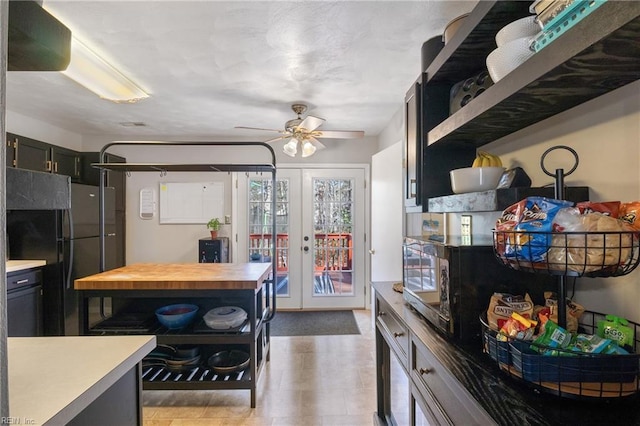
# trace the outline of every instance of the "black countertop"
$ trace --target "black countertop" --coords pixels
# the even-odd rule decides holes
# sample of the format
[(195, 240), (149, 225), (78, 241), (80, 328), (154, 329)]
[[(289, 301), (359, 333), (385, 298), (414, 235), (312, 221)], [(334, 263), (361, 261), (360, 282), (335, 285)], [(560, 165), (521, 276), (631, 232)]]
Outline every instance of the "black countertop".
[(500, 370), (497, 365), (487, 354), (483, 353), (480, 343), (472, 345), (463, 344), (445, 336), (439, 332), (406, 304), (401, 294), (393, 291), (391, 282), (372, 283), (375, 290), (394, 310), (398, 317), (402, 319), (417, 338), (429, 348), (439, 360), (456, 378), (499, 425), (602, 425), (609, 424), (640, 425), (640, 399), (637, 394), (631, 397), (608, 400), (595, 399), (581, 400), (563, 398), (540, 391)]

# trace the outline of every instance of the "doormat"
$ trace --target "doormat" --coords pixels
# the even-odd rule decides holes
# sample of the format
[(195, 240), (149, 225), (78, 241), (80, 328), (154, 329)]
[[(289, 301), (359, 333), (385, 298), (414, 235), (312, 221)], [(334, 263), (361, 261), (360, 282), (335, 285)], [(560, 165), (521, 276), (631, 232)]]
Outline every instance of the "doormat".
[(327, 335), (337, 335), (360, 334), (353, 312), (349, 310), (342, 311), (323, 311), (281, 312), (277, 311), (271, 323), (271, 336), (304, 336)]

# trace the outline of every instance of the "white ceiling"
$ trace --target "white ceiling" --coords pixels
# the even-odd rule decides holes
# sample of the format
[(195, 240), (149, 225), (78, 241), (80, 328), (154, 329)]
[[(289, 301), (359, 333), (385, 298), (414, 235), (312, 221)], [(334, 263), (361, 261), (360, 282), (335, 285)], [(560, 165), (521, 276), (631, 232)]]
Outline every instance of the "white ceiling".
[[(307, 113), (327, 119), (322, 130), (364, 130), (367, 136), (377, 136), (402, 105), (404, 94), (420, 73), (421, 45), (425, 40), (441, 34), (446, 24), (454, 18), (471, 10), (477, 1), (296, 1), (138, 1), (44, 0), (44, 6), (70, 28), (73, 33), (150, 93), (151, 97), (136, 104), (117, 104), (103, 100), (57, 72), (8, 72), (7, 77), (7, 109), (82, 135), (111, 134), (134, 138), (155, 135), (184, 138), (222, 138), (252, 140), (266, 140), (274, 134), (234, 129), (234, 125), (282, 129), (285, 121), (296, 117), (290, 108), (291, 103), (302, 102), (310, 105)], [(146, 127), (124, 127), (124, 122), (144, 122)]]

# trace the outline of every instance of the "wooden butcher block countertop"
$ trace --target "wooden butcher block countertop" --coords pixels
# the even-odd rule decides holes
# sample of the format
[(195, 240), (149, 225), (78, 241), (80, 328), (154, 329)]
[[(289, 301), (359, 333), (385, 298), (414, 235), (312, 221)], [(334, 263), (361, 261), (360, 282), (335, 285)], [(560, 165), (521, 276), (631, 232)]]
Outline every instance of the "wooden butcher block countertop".
[(182, 264), (143, 263), (134, 264), (78, 279), (74, 282), (76, 290), (252, 290), (256, 290), (260, 288), (264, 280), (268, 277), (272, 267), (272, 263), (188, 263)]

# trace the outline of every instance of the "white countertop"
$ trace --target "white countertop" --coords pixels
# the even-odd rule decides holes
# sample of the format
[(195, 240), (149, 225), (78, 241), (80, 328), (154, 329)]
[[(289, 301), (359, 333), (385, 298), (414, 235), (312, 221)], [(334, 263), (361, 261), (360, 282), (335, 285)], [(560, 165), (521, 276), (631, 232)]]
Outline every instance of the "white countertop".
[(15, 272), (27, 269), (39, 267), (47, 265), (45, 260), (7, 260), (6, 263), (6, 271), (7, 273), (11, 272)]
[(57, 337), (18, 337), (8, 338), (8, 368), (10, 417), (21, 420), (21, 424), (46, 425), (66, 424), (111, 386), (156, 347), (156, 336), (79, 336)]

